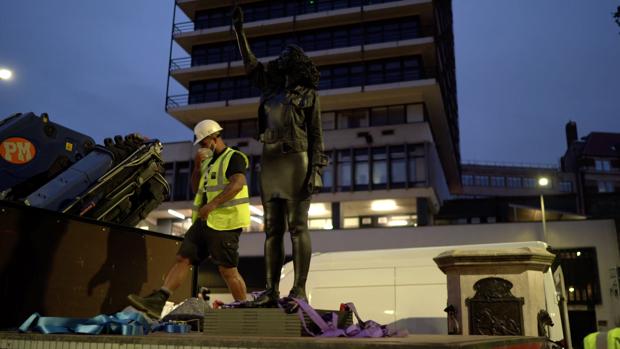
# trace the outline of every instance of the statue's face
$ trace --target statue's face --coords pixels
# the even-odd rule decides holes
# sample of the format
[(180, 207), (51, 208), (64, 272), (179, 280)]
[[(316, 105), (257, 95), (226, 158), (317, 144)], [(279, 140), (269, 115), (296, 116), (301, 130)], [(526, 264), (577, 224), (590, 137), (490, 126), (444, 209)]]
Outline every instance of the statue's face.
[(290, 64), (292, 53), (291, 49), (290, 47), (286, 47), (281, 53), (278, 59), (277, 60), (278, 65), (278, 69), (282, 71), (287, 71)]

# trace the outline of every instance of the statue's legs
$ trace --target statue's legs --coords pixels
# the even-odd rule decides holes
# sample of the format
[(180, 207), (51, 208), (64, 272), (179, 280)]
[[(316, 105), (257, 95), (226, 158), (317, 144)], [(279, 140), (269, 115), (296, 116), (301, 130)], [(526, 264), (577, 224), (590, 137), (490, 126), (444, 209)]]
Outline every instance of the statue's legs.
[(312, 250), (310, 237), (308, 231), (308, 212), (310, 204), (310, 200), (302, 201), (287, 201), (287, 218), (292, 244), (292, 249), (294, 268), (294, 282), (293, 287), (290, 292), (289, 297), (300, 298), (307, 301), (305, 288), (307, 277), (309, 270)]
[(264, 226), (266, 237), (264, 247), (264, 254), (266, 274), (266, 291), (254, 301), (254, 306), (264, 307), (277, 306), (277, 301), (279, 297), (279, 284), (281, 272), (285, 256), (283, 237), (286, 230), (286, 201), (275, 199), (267, 202), (263, 203), (264, 215)]

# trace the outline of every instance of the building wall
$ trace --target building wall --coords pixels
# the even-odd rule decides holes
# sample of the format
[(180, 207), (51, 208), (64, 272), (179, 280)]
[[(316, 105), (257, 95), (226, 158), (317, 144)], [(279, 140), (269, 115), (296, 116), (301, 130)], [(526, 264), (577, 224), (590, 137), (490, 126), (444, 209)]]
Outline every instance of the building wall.
[[(359, 161), (368, 156), (369, 181), (378, 180), (378, 185), (362, 185), (350, 190), (326, 189), (337, 196), (342, 192), (388, 190), (408, 191), (411, 196), (425, 194), (430, 202), (432, 211), (436, 212), (449, 187), (453, 190), (459, 183), (458, 167), (459, 153), (451, 1), (410, 0), (356, 1), (327, 1), (315, 2), (271, 0), (241, 4), (246, 13), (244, 26), (255, 55), (264, 63), (276, 58), (286, 43), (292, 42), (302, 46), (321, 71), (320, 87), (325, 148), (332, 158), (333, 172), (326, 171), (338, 185), (340, 156), (350, 149), (352, 158), (359, 154)], [(190, 127), (202, 118), (211, 117), (223, 124), (225, 141), (250, 155), (259, 156), (263, 147), (257, 140), (256, 118), (258, 106), (258, 90), (252, 88), (245, 74), (236, 43), (230, 34), (229, 4), (195, 1), (190, 4), (180, 3), (176, 5), (194, 22), (174, 24), (173, 40), (191, 56), (172, 60), (169, 78), (175, 79), (187, 89), (188, 95), (168, 96), (167, 110), (169, 114)], [(406, 147), (407, 156), (419, 156), (419, 163), (411, 167), (417, 173), (408, 173), (411, 184), (390, 186), (389, 169), (384, 173), (373, 173), (373, 162), (388, 155), (387, 163), (392, 161), (389, 146)], [(185, 164), (175, 164), (171, 170), (175, 172), (175, 179), (184, 177), (176, 174)], [(420, 156), (412, 148), (420, 145), (428, 150)], [(424, 186), (430, 186), (430, 191), (416, 190)], [(251, 190), (256, 181), (250, 177)], [(353, 175), (352, 182), (363, 177)], [(173, 200), (184, 200), (181, 194)], [(377, 164), (376, 169), (381, 171), (383, 165)]]

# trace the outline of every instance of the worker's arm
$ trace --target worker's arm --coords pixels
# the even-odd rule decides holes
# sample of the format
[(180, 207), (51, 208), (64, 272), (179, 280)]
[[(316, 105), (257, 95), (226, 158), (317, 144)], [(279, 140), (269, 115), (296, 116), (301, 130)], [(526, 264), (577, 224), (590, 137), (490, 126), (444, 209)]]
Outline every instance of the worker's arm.
[(194, 194), (196, 194), (197, 193), (201, 175), (201, 170), (202, 162), (206, 160), (207, 158), (198, 151), (195, 156), (194, 160), (194, 164), (191, 175), (191, 186)]
[(206, 219), (209, 214), (215, 209), (221, 205), (229, 201), (235, 197), (242, 189), (245, 184), (246, 186), (246, 179), (244, 174), (240, 173), (236, 173), (229, 178), (229, 182), (220, 194), (201, 207), (199, 212), (201, 217)]

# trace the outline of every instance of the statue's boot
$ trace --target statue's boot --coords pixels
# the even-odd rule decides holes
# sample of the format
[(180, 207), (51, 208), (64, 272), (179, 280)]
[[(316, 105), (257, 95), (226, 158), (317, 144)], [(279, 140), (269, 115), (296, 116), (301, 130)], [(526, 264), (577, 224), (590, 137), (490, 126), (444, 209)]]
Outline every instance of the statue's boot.
[(309, 201), (301, 201), (289, 206), (289, 217), (288, 221), (292, 244), (292, 249), (294, 268), (294, 283), (288, 297), (301, 299), (307, 302), (307, 297), (305, 287), (310, 265), (312, 247), (307, 225), (308, 217)]
[(280, 277), (285, 255), (283, 240), (284, 233), (286, 229), (286, 207), (283, 200), (274, 200), (264, 204), (264, 217), (266, 238), (264, 248), (264, 252), (266, 276), (266, 290), (259, 295), (254, 301), (249, 302), (249, 307), (277, 307), (279, 296), (279, 285)]

